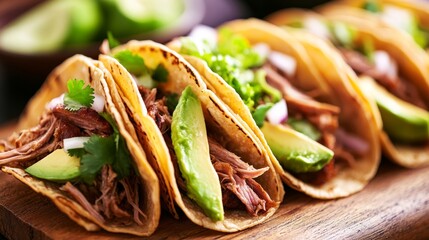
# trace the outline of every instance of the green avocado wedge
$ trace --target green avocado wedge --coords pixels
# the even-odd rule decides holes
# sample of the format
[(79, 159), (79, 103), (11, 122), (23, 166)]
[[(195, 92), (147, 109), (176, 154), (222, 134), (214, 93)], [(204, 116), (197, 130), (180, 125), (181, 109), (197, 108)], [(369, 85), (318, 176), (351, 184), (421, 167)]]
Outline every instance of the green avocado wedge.
[(427, 141), (429, 138), (429, 112), (422, 109), (400, 99), (390, 93), (371, 79), (362, 79), (359, 83), (362, 88), (374, 98), (376, 102), (381, 115), (384, 130), (392, 140), (404, 143), (415, 143)]
[(318, 171), (324, 167), (332, 158), (334, 154), (333, 151), (304, 135), (291, 129), (281, 125), (274, 125), (266, 121), (261, 129), (270, 148), (277, 159), (283, 167), (296, 173), (309, 172), (313, 172)]
[(31, 175), (38, 178), (53, 181), (60, 181), (58, 182), (73, 180), (80, 176), (79, 165), (80, 167), (80, 159), (76, 157), (69, 156), (67, 152), (62, 149), (57, 149), (39, 161), (24, 170)]
[(218, 221), (223, 220), (224, 216), (221, 187), (216, 171), (211, 163), (205, 123), (201, 104), (197, 96), (193, 93), (191, 88), (187, 87), (182, 93), (177, 106), (173, 113), (171, 130), (172, 132), (172, 140), (175, 152), (177, 156), (179, 168), (182, 176), (185, 180), (188, 196), (192, 199), (203, 209), (204, 213), (214, 221)]

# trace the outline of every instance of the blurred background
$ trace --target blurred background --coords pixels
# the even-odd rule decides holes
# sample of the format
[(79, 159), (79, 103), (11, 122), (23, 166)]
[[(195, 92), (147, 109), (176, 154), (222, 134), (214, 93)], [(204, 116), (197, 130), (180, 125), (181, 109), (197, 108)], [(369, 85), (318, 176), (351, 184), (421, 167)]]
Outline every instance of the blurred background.
[[(231, 19), (254, 17), (263, 18), (273, 12), (284, 8), (295, 7), (310, 8), (328, 1), (318, 0), (167, 0), (47, 0), (0, 0), (0, 126), (9, 122), (16, 121), (27, 102), (38, 89), (51, 70), (65, 59), (77, 53), (96, 58), (98, 54), (98, 47), (109, 31), (122, 42), (132, 39), (152, 39), (159, 42), (167, 42), (173, 37), (187, 34), (194, 25), (203, 24), (215, 27)], [(29, 39), (28, 34), (34, 36)]]

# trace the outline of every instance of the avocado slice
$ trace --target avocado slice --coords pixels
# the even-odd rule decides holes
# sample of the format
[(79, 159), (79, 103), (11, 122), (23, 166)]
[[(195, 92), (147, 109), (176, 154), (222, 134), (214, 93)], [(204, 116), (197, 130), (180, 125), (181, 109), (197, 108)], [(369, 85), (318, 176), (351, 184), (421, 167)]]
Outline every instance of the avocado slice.
[(81, 0), (58, 0), (56, 1), (47, 1), (37, 6), (18, 18), (10, 24), (5, 27), (0, 33), (0, 47), (8, 51), (27, 54), (42, 53), (48, 53), (59, 49), (67, 44), (72, 45), (86, 43), (92, 40), (97, 33), (101, 22), (101, 15), (99, 7), (95, 1)]
[(282, 125), (274, 125), (266, 121), (261, 129), (270, 148), (277, 159), (284, 168), (296, 173), (320, 171), (332, 158), (334, 154), (333, 151), (304, 135)]
[(374, 98), (376, 102), (381, 115), (384, 130), (392, 140), (405, 143), (416, 143), (425, 141), (429, 139), (429, 112), (398, 98), (379, 85), (374, 80), (367, 78), (362, 78), (359, 82), (360, 86), (369, 94)]
[(26, 172), (35, 177), (52, 181), (67, 181), (75, 179), (80, 175), (79, 167), (80, 165), (80, 159), (76, 157), (69, 156), (67, 152), (62, 149), (57, 149), (39, 161), (29, 167), (25, 169)]
[(192, 199), (203, 209), (204, 213), (214, 221), (223, 220), (224, 214), (222, 199), (222, 195), (220, 182), (216, 172), (210, 160), (209, 148), (204, 117), (200, 101), (197, 96), (193, 93), (189, 85), (182, 93), (177, 106), (173, 113), (171, 130), (172, 132), (172, 141), (177, 158), (180, 171), (187, 187), (188, 196)]

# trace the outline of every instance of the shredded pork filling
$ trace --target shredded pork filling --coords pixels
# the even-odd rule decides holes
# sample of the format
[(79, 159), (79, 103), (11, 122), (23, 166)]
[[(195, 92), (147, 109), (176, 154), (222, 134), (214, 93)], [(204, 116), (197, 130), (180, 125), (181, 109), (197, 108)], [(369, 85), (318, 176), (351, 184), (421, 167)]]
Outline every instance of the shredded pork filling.
[(422, 98), (417, 88), (401, 77), (399, 76), (392, 77), (378, 71), (373, 63), (369, 62), (365, 56), (359, 52), (347, 49), (341, 48), (340, 47), (340, 51), (347, 64), (358, 74), (362, 74), (367, 75), (371, 77), (390, 92), (399, 98), (407, 102), (411, 103), (424, 109), (429, 110), (429, 107)]
[[(269, 167), (257, 169), (241, 160), (238, 156), (228, 150), (209, 136), (209, 146), (212, 163), (217, 173), (221, 183), (223, 203), (224, 207), (229, 208), (235, 208), (245, 207), (246, 211), (252, 216), (256, 216), (261, 212), (265, 212), (276, 204), (259, 183), (253, 179), (260, 176), (268, 170)], [(160, 129), (167, 144), (175, 170), (175, 175), (180, 189), (186, 192), (186, 185), (183, 179), (180, 175), (176, 156), (174, 152), (172, 142), (170, 136), (171, 120), (171, 116), (165, 104), (165, 98), (157, 98), (157, 93), (156, 89), (148, 90), (140, 85), (139, 90), (143, 98), (149, 114), (155, 121)]]
[[(18, 134), (12, 135), (7, 141), (3, 140), (0, 143), (4, 147), (4, 151), (0, 153), (0, 166), (4, 165), (13, 167), (26, 168), (56, 149), (63, 148), (63, 139), (74, 137), (95, 135), (108, 136), (112, 134), (113, 130), (109, 123), (94, 110), (90, 108), (81, 108), (80, 110), (73, 112), (66, 110), (63, 106), (59, 105), (43, 116), (36, 127), (22, 131)], [(134, 224), (143, 225), (142, 218), (147, 218), (139, 206), (139, 196), (140, 182), (132, 170), (130, 176), (119, 180), (116, 174), (109, 165), (105, 165), (92, 185), (88, 185), (81, 183), (74, 183), (68, 182), (61, 186), (59, 189), (75, 200), (95, 219), (103, 223), (112, 222), (116, 225), (120, 225), (125, 226)]]
[(282, 94), (288, 105), (288, 115), (298, 119), (305, 119), (315, 126), (321, 134), (321, 136), (318, 142), (334, 151), (334, 158), (319, 171), (315, 172), (302, 173), (296, 174), (297, 177), (306, 182), (316, 185), (322, 185), (336, 176), (335, 162), (344, 162), (348, 165), (353, 165), (355, 160), (354, 156), (348, 153), (337, 140), (335, 136), (335, 132), (339, 128), (338, 119), (340, 111), (338, 107), (328, 104), (318, 102), (308, 95), (295, 88), (292, 83), (296, 81), (296, 79), (291, 78), (269, 63), (267, 63), (262, 67), (266, 73), (267, 81), (270, 85), (278, 89)]

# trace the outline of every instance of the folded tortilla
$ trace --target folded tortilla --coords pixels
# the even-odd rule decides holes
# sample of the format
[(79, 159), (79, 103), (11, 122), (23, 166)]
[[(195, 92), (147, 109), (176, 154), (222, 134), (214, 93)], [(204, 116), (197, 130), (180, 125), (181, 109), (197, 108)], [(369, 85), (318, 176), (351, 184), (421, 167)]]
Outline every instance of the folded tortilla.
[[(273, 215), (283, 198), (284, 192), (281, 180), (275, 171), (269, 159), (268, 152), (260, 142), (248, 130), (229, 109), (212, 91), (208, 90), (197, 71), (178, 54), (163, 45), (150, 41), (132, 41), (112, 49), (111, 55), (123, 51), (128, 51), (141, 57), (148, 68), (152, 69), (161, 64), (168, 73), (166, 82), (158, 83), (156, 87), (158, 93), (180, 94), (188, 85), (197, 96), (201, 103), (208, 131), (223, 147), (237, 155), (241, 160), (257, 169), (266, 168), (265, 172), (255, 180), (262, 187), (272, 200), (272, 205), (252, 216), (242, 208), (224, 208), (224, 220), (214, 221), (205, 214), (202, 209), (186, 194), (185, 190), (179, 188), (180, 176), (179, 169), (175, 169), (172, 161), (176, 161), (174, 155), (174, 150), (170, 149), (163, 136), (165, 129), (161, 132), (153, 118), (149, 114), (133, 76), (115, 59), (106, 55), (101, 55), (100, 59), (106, 67), (112, 74), (128, 112), (129, 116), (133, 121), (141, 142), (145, 146), (152, 152), (150, 160), (160, 178), (163, 200), (170, 212), (177, 217), (176, 205), (184, 212), (189, 219), (198, 225), (218, 231), (227, 232), (233, 232), (245, 229), (263, 222)], [(200, 161), (212, 161), (204, 158)], [(150, 121), (152, 127), (147, 126)]]
[[(131, 156), (132, 171), (134, 175), (136, 191), (132, 190), (138, 198), (137, 204), (142, 213), (140, 217), (141, 225), (132, 220), (126, 220), (126, 224), (114, 217), (107, 217), (101, 213), (105, 220), (96, 217), (77, 199), (63, 189), (66, 184), (36, 178), (24, 171), (25, 163), (11, 162), (6, 163), (9, 153), (13, 154), (14, 148), (0, 153), (0, 163), (3, 171), (11, 174), (37, 192), (49, 198), (63, 212), (71, 219), (89, 231), (95, 231), (103, 229), (109, 232), (124, 233), (142, 236), (150, 236), (158, 226), (160, 215), (159, 184), (156, 175), (146, 159), (146, 154), (136, 138), (136, 133), (130, 126), (124, 127), (129, 123), (129, 119), (121, 117), (121, 112), (125, 109), (116, 89), (108, 87), (107, 81), (111, 80), (110, 74), (101, 63), (80, 55), (75, 55), (54, 69), (35, 96), (28, 103), (19, 121), (19, 128), (23, 133), (32, 131), (33, 127), (38, 125), (41, 117), (50, 112), (46, 106), (52, 99), (58, 97), (67, 90), (67, 81), (71, 79), (80, 79), (93, 88), (95, 93), (103, 97), (105, 101), (104, 109), (113, 119), (116, 123), (120, 134), (124, 139)], [(35, 162), (42, 157), (37, 155), (27, 161)], [(16, 140), (17, 134), (11, 135), (11, 140)], [(131, 219), (135, 213), (128, 209)], [(90, 202), (95, 209), (95, 203)], [(121, 190), (123, 194), (128, 190)], [(37, 151), (37, 148), (32, 150)]]
[[(251, 19), (247, 20), (238, 20), (227, 23), (221, 27), (244, 37), (252, 44), (264, 43), (268, 45), (271, 49), (293, 57), (297, 62), (295, 87), (301, 90), (310, 92), (315, 90), (319, 93), (320, 101), (339, 107), (340, 111), (339, 120), (341, 126), (346, 130), (356, 135), (368, 144), (368, 151), (362, 156), (356, 157), (353, 166), (337, 166), (337, 175), (327, 182), (321, 185), (311, 184), (300, 179), (289, 171), (284, 170), (271, 152), (271, 160), (286, 184), (315, 198), (330, 199), (348, 196), (363, 189), (374, 176), (379, 164), (380, 155), (379, 145), (377, 139), (377, 131), (376, 120), (373, 114), (369, 113), (369, 104), (356, 92), (349, 82), (343, 79), (355, 77), (353, 73), (345, 71), (338, 58), (332, 59), (327, 59), (317, 45), (310, 42), (300, 43), (300, 38), (288, 33), (277, 27), (261, 20)], [(199, 71), (207, 85), (213, 91), (246, 123), (265, 146), (269, 148), (263, 134), (255, 123), (249, 110), (235, 90), (230, 86), (217, 74), (212, 71), (205, 62), (194, 57), (186, 56), (184, 57)], [(315, 64), (324, 64), (325, 69), (331, 69), (328, 76), (321, 74)], [(179, 50), (181, 44), (176, 41), (168, 45), (174, 49)], [(310, 54), (309, 48), (316, 48)]]
[[(323, 22), (339, 22), (348, 24), (352, 26), (356, 35), (355, 42), (361, 43), (368, 39), (372, 41), (375, 49), (379, 49), (387, 52), (396, 62), (398, 67), (398, 71), (408, 84), (415, 88), (425, 104), (429, 104), (429, 68), (429, 62), (428, 55), (419, 47), (414, 42), (411, 37), (405, 37), (395, 29), (379, 27), (381, 26), (361, 14), (355, 14), (349, 11), (341, 12), (329, 6), (320, 9), (324, 15), (320, 15), (314, 12), (297, 9), (291, 9), (280, 11), (268, 17), (268, 21), (280, 26), (286, 26), (307, 19), (313, 19)], [(409, 168), (415, 168), (429, 165), (429, 143), (415, 144), (406, 144), (392, 141), (386, 133), (382, 130), (380, 137), (383, 153), (391, 160), (400, 165)], [(370, 101), (373, 99), (368, 92), (357, 90)], [(377, 108), (371, 108), (376, 115)], [(359, 83), (354, 85), (359, 88)]]

